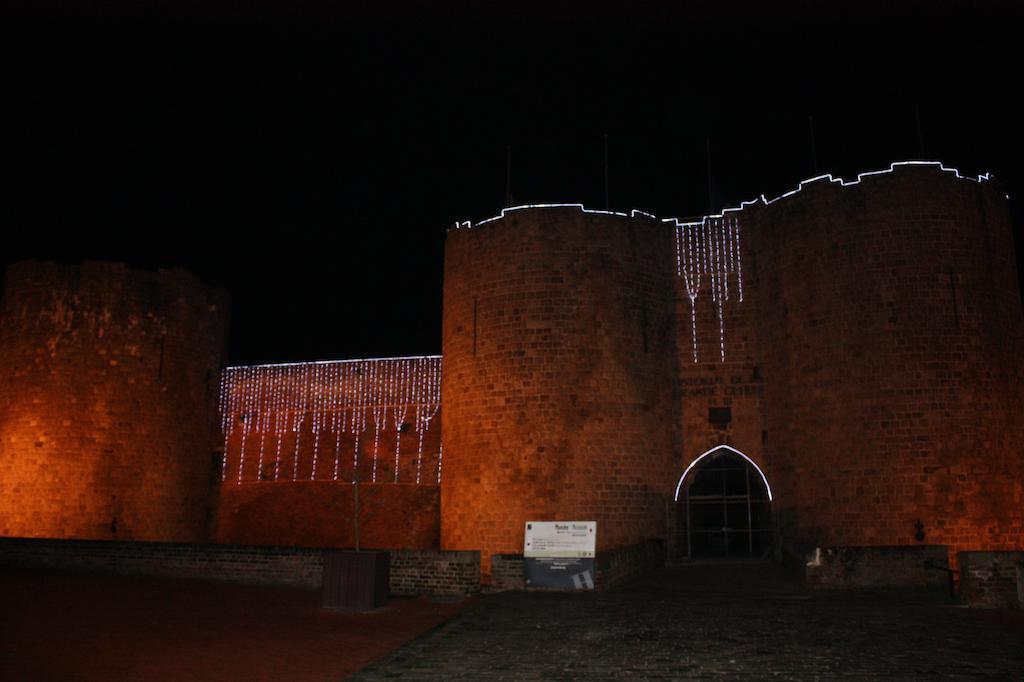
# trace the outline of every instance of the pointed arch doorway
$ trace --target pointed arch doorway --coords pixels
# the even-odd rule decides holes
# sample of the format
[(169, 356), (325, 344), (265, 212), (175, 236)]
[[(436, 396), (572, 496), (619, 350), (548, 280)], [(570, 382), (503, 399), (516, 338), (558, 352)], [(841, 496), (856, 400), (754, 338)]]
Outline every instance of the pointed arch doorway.
[(719, 445), (696, 457), (684, 471), (677, 484), (675, 498), (682, 538), (679, 548), (685, 557), (693, 559), (765, 558), (772, 552), (771, 488), (762, 470), (745, 454), (727, 445)]

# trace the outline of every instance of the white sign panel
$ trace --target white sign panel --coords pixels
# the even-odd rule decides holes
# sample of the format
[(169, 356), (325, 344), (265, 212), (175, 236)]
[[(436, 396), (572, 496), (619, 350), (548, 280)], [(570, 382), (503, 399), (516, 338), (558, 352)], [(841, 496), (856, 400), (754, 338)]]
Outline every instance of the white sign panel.
[(524, 558), (550, 557), (569, 558), (591, 558), (595, 557), (596, 531), (596, 521), (567, 521), (563, 522), (527, 522), (525, 527)]

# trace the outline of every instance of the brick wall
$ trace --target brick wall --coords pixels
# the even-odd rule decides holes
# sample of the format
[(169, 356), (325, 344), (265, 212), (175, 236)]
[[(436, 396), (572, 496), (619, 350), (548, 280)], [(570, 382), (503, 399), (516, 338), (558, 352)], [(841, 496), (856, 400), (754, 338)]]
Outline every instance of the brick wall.
[(518, 551), (526, 520), (595, 520), (599, 522), (598, 550), (610, 549), (664, 534), (666, 501), (679, 460), (675, 439), (678, 411), (674, 386), (676, 361), (672, 295), (675, 261), (671, 230), (652, 220), (590, 214), (573, 208), (521, 210), (478, 227), (449, 231), (445, 259), (443, 346), (444, 359), (443, 404), (444, 477), (441, 506), (442, 548), (480, 549), (484, 573), (490, 571), (492, 555)]
[(301, 587), (320, 587), (322, 566), (321, 549), (135, 542), (89, 541), (68, 541), (41, 539), (0, 538), (0, 564), (19, 566), (37, 566), (65, 570), (80, 570), (120, 574), (208, 580), (247, 584), (287, 585)]
[[(704, 274), (696, 299), (691, 302), (685, 277), (675, 278), (675, 315), (680, 398), (681, 456), (675, 463), (673, 490), (681, 475), (693, 461), (715, 446), (728, 445), (746, 454), (763, 470), (771, 471), (764, 454), (762, 399), (764, 384), (758, 340), (756, 298), (751, 296), (753, 263), (749, 249), (745, 248), (748, 228), (742, 218), (736, 228), (739, 264), (735, 273), (728, 277), (729, 298), (722, 306), (723, 317), (720, 329), (717, 308), (712, 298), (710, 277)], [(671, 528), (667, 536), (667, 550), (673, 559), (683, 558), (687, 551), (683, 537), (684, 525), (679, 523), (681, 509), (668, 508), (667, 514)], [(712, 410), (728, 409), (729, 421), (711, 419)], [(724, 362), (721, 352), (723, 338), (725, 351)], [(684, 484), (692, 483), (694, 472)]]
[(965, 181), (934, 167), (900, 167), (891, 173), (868, 177), (856, 186), (843, 187), (824, 180), (806, 185), (800, 192), (767, 206), (753, 205), (742, 212), (747, 249), (750, 308), (755, 313), (763, 390), (763, 454), (776, 495), (774, 511), (789, 541), (816, 546), (915, 545), (920, 530), (926, 542), (948, 545), (952, 552), (967, 549), (1016, 549), (1024, 543), (1024, 425), (1018, 410), (1024, 399), (1024, 329), (1006, 201), (997, 184)]
[(495, 591), (518, 590), (525, 590), (525, 577), (524, 558), (522, 554), (492, 554), (491, 559), (490, 588)]
[[(967, 181), (933, 166), (901, 166), (851, 186), (821, 180), (769, 205), (753, 204), (739, 212), (744, 300), (739, 302), (739, 273), (730, 276), (731, 297), (723, 310), (725, 362), (720, 361), (719, 317), (706, 280), (692, 310), (684, 279), (676, 276), (671, 228), (644, 220), (594, 215), (570, 207), (515, 211), (487, 224), (450, 231), (446, 247), (444, 429), (447, 478), (441, 504), (443, 547), (482, 547), (485, 572), (490, 566), (487, 555), (517, 550), (522, 523), (529, 518), (598, 518), (603, 524), (600, 549), (627, 546), (645, 537), (667, 537), (670, 552), (678, 554), (672, 504), (661, 509), (688, 463), (718, 443), (738, 448), (764, 470), (776, 496), (772, 511), (783, 542), (838, 547), (943, 544), (952, 548), (1016, 548), (1024, 535), (1024, 429), (1014, 409), (1024, 402), (1024, 326), (1006, 203), (996, 183)], [(672, 312), (652, 325), (672, 324), (668, 334), (651, 333), (653, 300), (662, 300), (671, 282)], [(711, 408), (729, 408), (727, 423), (710, 419)], [(674, 371), (679, 385), (667, 387), (657, 376)], [(639, 347), (662, 358), (653, 362)]]
[(7, 267), (0, 313), (0, 535), (81, 538), (197, 541), (205, 539), (211, 512), (211, 440), (227, 320), (226, 293), (205, 287), (192, 275), (181, 270), (137, 271), (115, 263), (87, 262), (77, 266), (27, 261)]
[(466, 551), (435, 551), (392, 551), (390, 565), (392, 593), (401, 595), (432, 594), (472, 594), (478, 592), (480, 587), (479, 575), (480, 552)]
[[(246, 584), (282, 585), (309, 588), (320, 588), (323, 564), (322, 550), (313, 548), (128, 542), (70, 541), (40, 539), (0, 538), (0, 565), (17, 566), (37, 566), (67, 570), (82, 570), (122, 574), (207, 580)], [(438, 594), (472, 594), (479, 591), (479, 554), (472, 552), (452, 552), (391, 550), (390, 591), (395, 595)]]
[(959, 552), (958, 561), (960, 573), (960, 592), (963, 599), (969, 606), (985, 608), (1009, 608), (1020, 609), (1024, 608), (1024, 551), (984, 552)]
[[(849, 187), (821, 180), (769, 205), (754, 204), (741, 211), (744, 302), (735, 289), (723, 316), (726, 362), (717, 357), (719, 319), (706, 289), (695, 304), (698, 362), (693, 361), (690, 299), (676, 271), (673, 232), (665, 223), (558, 208), (520, 210), (480, 226), (449, 232), (445, 260), (443, 413), (425, 438), (426, 470), (439, 469), (443, 425), (445, 483), (407, 491), (417, 438), (403, 436), (397, 486), (385, 492), (366, 484), (365, 546), (481, 550), (481, 570), (491, 571), (491, 556), (519, 550), (526, 520), (599, 520), (599, 553), (631, 547), (652, 538), (677, 538), (671, 497), (680, 474), (695, 456), (722, 442), (743, 451), (764, 469), (776, 495), (773, 514), (787, 544), (832, 547), (947, 545), (953, 551), (1019, 549), (1024, 543), (1024, 359), (1024, 326), (1006, 201), (997, 184), (964, 181), (933, 167), (900, 167)], [(24, 263), (8, 267), (0, 311), (0, 534), (74, 538), (203, 541), (213, 514), (209, 441), (226, 320), (226, 298), (182, 271), (136, 272), (114, 263)], [(230, 542), (339, 546), (352, 545), (350, 487), (334, 481), (332, 465), (313, 470), (313, 448), (329, 461), (339, 460), (340, 481), (352, 477), (353, 439), (318, 441), (307, 418), (270, 447), (294, 458), (282, 481), (268, 477), (267, 461), (243, 468), (241, 429), (229, 430), (227, 482), (220, 491), (215, 537)], [(393, 481), (397, 431), (385, 428), (378, 443), (380, 476)], [(259, 433), (246, 440), (250, 457), (268, 446)], [(727, 424), (708, 419), (715, 406), (731, 409)]]
[[(289, 481), (236, 484), (229, 482), (221, 487), (214, 540), (224, 543), (282, 545), (317, 547), (351, 547), (355, 546), (353, 522), (354, 487), (351, 483), (324, 481)], [(439, 491), (437, 486), (378, 484), (360, 484), (361, 544), (362, 548), (435, 549), (439, 546)]]

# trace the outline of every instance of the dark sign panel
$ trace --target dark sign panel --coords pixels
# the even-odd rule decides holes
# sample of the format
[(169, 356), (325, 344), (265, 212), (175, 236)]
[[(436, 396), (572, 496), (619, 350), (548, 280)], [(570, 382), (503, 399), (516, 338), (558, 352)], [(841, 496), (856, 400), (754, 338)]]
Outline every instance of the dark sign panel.
[(527, 587), (539, 587), (573, 590), (594, 589), (594, 558), (560, 558), (542, 557), (540, 558), (525, 558), (525, 583)]

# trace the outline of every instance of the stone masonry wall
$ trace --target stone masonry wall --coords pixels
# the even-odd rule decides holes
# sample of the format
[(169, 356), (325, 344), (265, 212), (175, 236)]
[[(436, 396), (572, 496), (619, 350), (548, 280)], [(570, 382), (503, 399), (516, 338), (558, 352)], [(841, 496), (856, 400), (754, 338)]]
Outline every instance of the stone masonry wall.
[(495, 554), (491, 556), (490, 589), (497, 591), (514, 590), (525, 590), (525, 577), (524, 556), (520, 554)]
[(996, 183), (966, 181), (932, 166), (902, 167), (846, 187), (822, 179), (773, 204), (749, 206), (742, 213), (748, 263), (749, 292), (756, 315), (763, 381), (764, 457), (776, 495), (773, 510), (789, 542), (821, 547), (947, 544), (953, 552), (969, 549), (1019, 549), (1024, 543), (1024, 426), (1019, 414), (1024, 395), (1024, 328), (1006, 200)]
[(675, 264), (671, 230), (654, 220), (587, 213), (576, 208), (522, 209), (483, 225), (450, 231), (446, 242), (443, 329), (444, 378), (442, 383), (444, 462), (441, 508), (442, 548), (481, 550), (482, 570), (489, 574), (492, 555), (520, 551), (526, 520), (597, 520), (599, 551), (664, 537), (665, 505), (678, 472), (675, 338), (672, 292)]
[[(703, 276), (698, 296), (691, 302), (685, 277), (675, 277), (675, 308), (680, 405), (681, 458), (675, 463), (674, 486), (689, 465), (704, 453), (719, 445), (729, 445), (751, 458), (772, 479), (770, 464), (765, 458), (762, 401), (764, 381), (758, 337), (756, 308), (758, 299), (750, 293), (757, 284), (747, 242), (747, 227), (741, 218), (736, 226), (739, 267), (729, 279), (729, 299), (723, 305), (722, 334), (708, 274)], [(681, 511), (670, 508), (666, 511), (673, 527), (667, 537), (669, 557), (677, 560), (686, 554), (682, 523), (677, 522)], [(682, 485), (692, 483), (695, 470)], [(724, 338), (725, 358), (720, 354)]]
[[(294, 481), (235, 484), (230, 482), (221, 488), (214, 539), (218, 542), (234, 544), (350, 548), (355, 546), (353, 517), (354, 487), (351, 483), (326, 481)], [(362, 548), (397, 549), (436, 549), (439, 545), (439, 490), (437, 486), (378, 484), (360, 484), (361, 529), (360, 536)]]
[(137, 271), (115, 263), (87, 262), (77, 266), (27, 261), (7, 267), (0, 313), (0, 536), (195, 541), (205, 540), (212, 511), (209, 496), (214, 476), (211, 441), (227, 321), (227, 294), (204, 286), (192, 275), (181, 270)]
[(1024, 609), (1024, 588), (1021, 581), (1024, 574), (1024, 551), (1008, 552), (962, 552), (957, 556), (960, 573), (960, 592), (964, 602), (973, 607)]
[(435, 551), (392, 551), (390, 569), (391, 593), (400, 595), (435, 594), (473, 594), (479, 591), (479, 553), (470, 551)]

